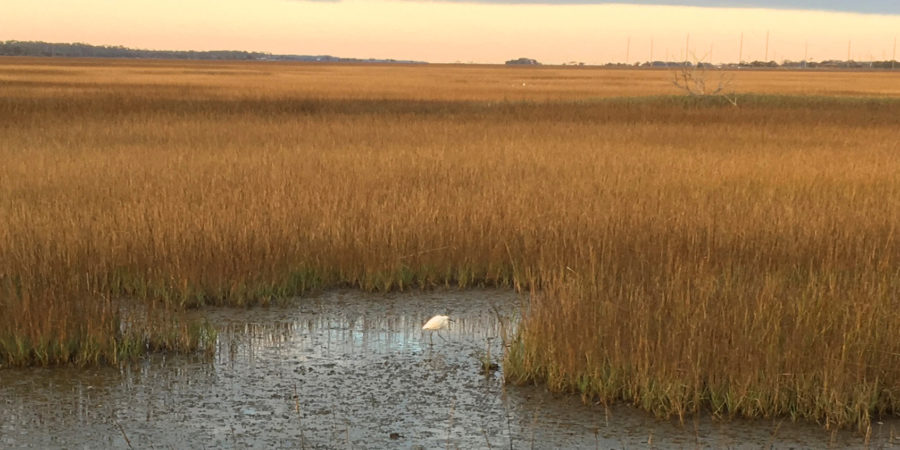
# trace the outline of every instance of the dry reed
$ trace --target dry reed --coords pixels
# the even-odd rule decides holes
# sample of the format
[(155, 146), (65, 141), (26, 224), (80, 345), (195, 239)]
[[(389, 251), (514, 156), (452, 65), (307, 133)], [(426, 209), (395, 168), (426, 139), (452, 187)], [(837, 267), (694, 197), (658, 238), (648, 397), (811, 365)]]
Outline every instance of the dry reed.
[(838, 426), (867, 425), (873, 415), (900, 411), (900, 243), (900, 158), (897, 135), (900, 123), (900, 82), (893, 73), (737, 73), (736, 84), (743, 92), (739, 109), (715, 100), (669, 97), (668, 72), (543, 68), (335, 66), (324, 65), (3, 59), (0, 70), (0, 365), (112, 362), (150, 350), (209, 348), (212, 330), (171, 318), (185, 307), (206, 304), (257, 305), (322, 287), (345, 286), (381, 290), (442, 286), (500, 285), (534, 289), (533, 299), (504, 368), (510, 381), (539, 381), (601, 401), (623, 399), (664, 416), (686, 416), (706, 407), (721, 415), (805, 417)]

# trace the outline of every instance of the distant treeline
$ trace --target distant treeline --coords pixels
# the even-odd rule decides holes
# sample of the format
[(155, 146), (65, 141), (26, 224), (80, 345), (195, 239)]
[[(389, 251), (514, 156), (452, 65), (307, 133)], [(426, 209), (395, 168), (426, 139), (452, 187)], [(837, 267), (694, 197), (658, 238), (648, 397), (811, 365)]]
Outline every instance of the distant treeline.
[[(739, 63), (713, 64), (705, 62), (677, 61), (657, 61), (652, 61), (628, 63), (618, 63), (612, 62), (604, 64), (603, 67), (614, 68), (680, 68), (685, 67), (737, 69), (742, 68), (757, 68), (761, 69), (770, 68), (802, 69), (811, 68), (838, 69), (897, 69), (900, 65), (895, 61), (849, 61), (837, 60), (813, 61), (797, 61), (785, 60), (780, 63), (775, 61), (743, 61)], [(517, 59), (505, 61), (505, 65), (542, 65), (535, 59), (522, 57)], [(585, 62), (571, 61), (562, 65), (575, 66), (585, 66)]]
[(271, 60), (321, 62), (364, 62), (387, 63), (422, 63), (417, 61), (405, 61), (389, 59), (368, 59), (344, 58), (327, 55), (277, 55), (268, 53), (226, 50), (206, 51), (187, 51), (134, 49), (121, 46), (98, 46), (82, 43), (50, 43), (38, 41), (11, 41), (0, 42), (0, 56), (74, 57), (177, 59), (206, 60)]
[[(134, 49), (121, 46), (98, 46), (82, 43), (50, 43), (38, 41), (10, 41), (0, 41), (0, 56), (74, 57), (176, 59), (203, 60), (255, 60), (319, 62), (374, 63), (410, 63), (425, 64), (420, 61), (385, 59), (373, 59), (345, 58), (328, 55), (283, 55), (260, 52), (254, 52), (227, 50), (205, 51), (186, 51)], [(702, 67), (739, 68), (838, 68), (861, 69), (891, 69), (900, 68), (900, 64), (895, 61), (852, 61), (828, 60), (819, 62), (811, 61), (756, 61), (716, 65), (700, 62), (695, 65)], [(694, 66), (695, 63), (681, 61), (650, 61), (630, 63), (606, 63), (604, 67), (632, 67), (649, 68)], [(506, 61), (506, 65), (542, 65), (537, 60), (529, 58), (519, 58), (514, 60)], [(583, 62), (572, 61), (562, 65), (574, 65), (585, 66)]]
[[(898, 64), (894, 61), (850, 61), (836, 60), (814, 61), (795, 61), (785, 60), (780, 63), (773, 61), (757, 61), (715, 65), (707, 63), (697, 63), (697, 67), (721, 67), (736, 68), (740, 67), (753, 68), (837, 68), (864, 69), (892, 69)], [(665, 62), (656, 61), (652, 63), (643, 63), (642, 66), (677, 66), (679, 67), (684, 65), (691, 66), (690, 62), (665, 63)]]
[[(817, 68), (828, 69), (895, 69), (900, 68), (900, 64), (896, 61), (849, 61), (837, 60), (815, 61), (795, 61), (785, 60), (780, 63), (775, 61), (757, 61), (736, 63), (714, 64), (702, 62), (678, 61), (660, 61), (627, 63), (607, 63), (603, 67), (626, 68), (677, 68), (686, 67), (713, 68), (725, 68), (732, 69), (743, 68), (774, 69), (778, 68), (793, 69)], [(581, 62), (573, 61), (563, 65), (586, 65)], [(506, 62), (511, 65), (514, 62)]]

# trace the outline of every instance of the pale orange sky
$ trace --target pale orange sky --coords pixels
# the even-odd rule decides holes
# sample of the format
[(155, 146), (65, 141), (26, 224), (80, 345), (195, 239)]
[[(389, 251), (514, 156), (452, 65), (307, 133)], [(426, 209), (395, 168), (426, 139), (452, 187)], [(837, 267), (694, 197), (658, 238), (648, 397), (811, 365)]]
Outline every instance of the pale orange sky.
[(592, 63), (645, 61), (651, 58), (676, 60), (684, 58), (685, 44), (699, 59), (712, 52), (712, 62), (737, 61), (743, 31), (743, 60), (763, 60), (766, 55), (766, 36), (769, 32), (768, 60), (847, 59), (849, 42), (852, 60), (891, 59), (900, 30), (900, 16), (813, 11), (632, 5), (518, 5), (366, 0), (326, 1), (268, 0), (121, 0), (5, 0), (0, 20), (0, 40), (39, 40), (53, 42), (80, 42), (151, 49), (244, 50), (313, 55), (328, 54), (342, 57), (407, 59), (434, 62), (457, 62), (500, 63), (510, 58), (531, 57), (548, 64), (578, 61)]

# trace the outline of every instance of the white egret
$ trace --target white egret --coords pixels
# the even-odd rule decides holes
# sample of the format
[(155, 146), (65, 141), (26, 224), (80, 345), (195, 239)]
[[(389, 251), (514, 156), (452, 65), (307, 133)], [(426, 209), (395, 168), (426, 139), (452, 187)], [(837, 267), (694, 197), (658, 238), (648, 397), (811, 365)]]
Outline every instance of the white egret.
[(431, 343), (433, 346), (433, 333), (442, 329), (449, 328), (449, 323), (452, 320), (446, 315), (436, 315), (427, 321), (421, 329), (431, 331), (430, 338)]

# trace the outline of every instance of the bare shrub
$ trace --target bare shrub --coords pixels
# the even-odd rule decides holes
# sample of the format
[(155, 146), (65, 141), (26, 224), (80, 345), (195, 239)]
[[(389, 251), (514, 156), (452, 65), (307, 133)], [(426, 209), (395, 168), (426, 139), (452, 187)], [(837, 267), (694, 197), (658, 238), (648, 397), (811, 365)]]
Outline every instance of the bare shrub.
[(710, 63), (703, 62), (703, 58), (694, 58), (694, 63), (685, 61), (673, 74), (674, 77), (672, 81), (675, 87), (685, 92), (690, 96), (707, 97), (721, 97), (734, 106), (738, 106), (737, 97), (733, 87), (733, 75), (723, 70), (715, 70), (717, 77), (710, 77), (710, 69), (714, 69)]

